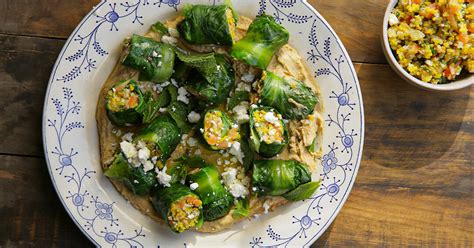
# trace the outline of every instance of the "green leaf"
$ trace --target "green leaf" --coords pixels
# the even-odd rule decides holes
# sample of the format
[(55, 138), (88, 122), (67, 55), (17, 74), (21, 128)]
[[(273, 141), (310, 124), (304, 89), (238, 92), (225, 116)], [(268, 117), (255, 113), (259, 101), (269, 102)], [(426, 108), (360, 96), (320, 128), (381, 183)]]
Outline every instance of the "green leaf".
[(152, 28), (152, 31), (156, 32), (162, 35), (169, 35), (168, 27), (167, 27), (162, 23), (158, 21), (157, 23), (156, 21), (156, 23), (152, 25), (151, 30)]
[(254, 163), (252, 178), (252, 185), (256, 188), (255, 192), (263, 195), (280, 196), (298, 187), (299, 185), (307, 183), (311, 181), (311, 175), (306, 165), (294, 160), (256, 160)]
[[(269, 144), (262, 140), (257, 130), (256, 125), (262, 125), (266, 124), (262, 122), (258, 124), (253, 117), (255, 111), (265, 111), (265, 113), (273, 112), (275, 114), (279, 116), (279, 113), (275, 109), (268, 107), (259, 107), (253, 108), (250, 112), (250, 124), (251, 138), (254, 150), (259, 154), (264, 157), (270, 158), (280, 153), (283, 149), (289, 142), (289, 136), (286, 125), (282, 119), (279, 120), (280, 124), (283, 128), (283, 132), (282, 135), (284, 139), (282, 142), (274, 142)], [(263, 121), (266, 122), (266, 120)]]
[(182, 133), (188, 133), (192, 127), (187, 121), (188, 109), (187, 105), (182, 102), (178, 101), (175, 101), (170, 104), (168, 108), (168, 112), (173, 119), (181, 130)]
[(288, 31), (282, 26), (275, 22), (273, 17), (266, 15), (260, 15), (250, 25), (245, 37), (235, 43), (232, 49), (231, 54), (235, 59), (244, 61), (248, 64), (261, 69), (266, 69), (275, 53), (284, 45), (288, 43), (289, 37)]
[(260, 94), (261, 105), (273, 107), (287, 119), (295, 119), (300, 120), (305, 118), (310, 114), (312, 114), (316, 105), (319, 101), (312, 89), (302, 82), (292, 78), (282, 78), (273, 73), (268, 71), (263, 71), (262, 81), (263, 85)]
[(210, 221), (217, 219), (225, 215), (229, 212), (234, 200), (232, 196), (224, 187), (220, 181), (220, 174), (217, 168), (212, 165), (210, 165), (199, 169), (188, 175), (188, 181), (191, 182), (196, 183), (200, 186), (193, 191), (198, 194), (201, 199), (203, 203), (203, 212), (205, 220)]
[(116, 155), (115, 159), (109, 168), (105, 171), (104, 175), (115, 180), (123, 182), (134, 194), (140, 195), (144, 195), (150, 192), (151, 188), (156, 184), (156, 175), (154, 171), (145, 172), (142, 167), (134, 168), (131, 167), (128, 162), (125, 158), (122, 153)]
[(152, 81), (158, 83), (164, 82), (170, 78), (173, 72), (175, 54), (173, 46), (165, 43), (158, 42), (152, 39), (137, 35), (133, 35), (130, 41), (128, 54), (123, 62), (124, 65), (140, 71), (140, 80)]
[(182, 22), (178, 24), (177, 28), (182, 38), (191, 44), (214, 44), (233, 45), (233, 33), (235, 29), (235, 25), (237, 18), (235, 18), (235, 13), (230, 13), (233, 17), (232, 23), (229, 22), (228, 15), (232, 10), (229, 6), (223, 5), (188, 5), (183, 10), (183, 14), (185, 18)]
[(234, 211), (233, 209), (232, 215), (234, 219), (238, 219), (243, 218), (248, 216), (250, 212), (249, 205), (249, 200), (246, 198), (242, 199), (239, 199), (236, 205)]
[(309, 182), (305, 184), (303, 184), (299, 186), (295, 189), (283, 195), (287, 200), (294, 201), (298, 201), (310, 198), (319, 187), (320, 185), (320, 181), (316, 182)]
[(244, 91), (236, 90), (233, 95), (229, 98), (227, 105), (227, 110), (231, 110), (242, 102), (245, 101), (250, 102), (250, 94), (248, 91)]

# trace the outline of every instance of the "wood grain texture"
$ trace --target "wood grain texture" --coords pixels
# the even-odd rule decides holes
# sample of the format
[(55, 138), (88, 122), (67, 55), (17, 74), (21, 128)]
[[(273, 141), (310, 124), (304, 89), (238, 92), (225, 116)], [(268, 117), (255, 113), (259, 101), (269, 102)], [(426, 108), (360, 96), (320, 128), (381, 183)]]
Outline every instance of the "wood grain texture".
[(0, 35), (0, 85), (2, 90), (0, 92), (0, 124), (1, 136), (0, 143), (0, 153), (42, 156), (43, 152), (41, 137), (41, 124), (44, 95), (52, 68), (64, 41), (38, 38), (8, 36), (4, 35)]
[[(366, 118), (366, 129), (364, 155), (354, 188), (342, 210), (327, 232), (315, 243), (314, 247), (384, 247), (389, 246), (472, 247), (474, 238), (474, 87), (452, 92), (437, 93), (417, 89), (401, 80), (387, 65), (355, 63), (362, 89)], [(10, 154), (19, 156), (0, 155), (0, 226), (5, 227), (0, 233), (0, 247), (88, 247), (92, 245), (72, 222), (60, 203), (52, 186), (42, 154), (41, 129), (41, 119), (45, 90), (55, 60), (66, 38), (86, 13), (100, 1), (96, 0), (65, 1), (27, 0), (0, 0), (0, 33), (53, 37), (52, 39), (5, 35), (0, 35), (0, 135), (0, 154)], [(360, 62), (385, 63), (379, 42), (380, 26), (387, 0), (309, 0), (328, 21), (341, 38), (354, 61)]]
[(59, 201), (50, 179), (44, 159), (13, 156), (6, 156), (0, 155), (0, 226), (2, 227), (0, 233), (0, 247), (90, 247), (91, 244), (69, 217)]

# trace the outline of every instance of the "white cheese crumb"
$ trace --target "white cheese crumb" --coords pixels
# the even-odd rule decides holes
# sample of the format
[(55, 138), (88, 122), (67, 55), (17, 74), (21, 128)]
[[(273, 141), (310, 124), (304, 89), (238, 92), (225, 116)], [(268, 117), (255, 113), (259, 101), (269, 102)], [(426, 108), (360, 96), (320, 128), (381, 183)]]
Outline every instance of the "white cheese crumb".
[(391, 26), (399, 24), (399, 21), (396, 15), (392, 14), (391, 13), (388, 19), (389, 25)]
[(243, 91), (245, 91), (250, 92), (251, 90), (251, 86), (247, 84), (243, 83), (239, 83), (237, 86), (236, 90)]
[(236, 198), (240, 197), (245, 198), (245, 196), (249, 193), (247, 187), (246, 187), (240, 183), (232, 183), (229, 187), (229, 192)]
[(169, 27), (168, 30), (169, 33), (171, 37), (178, 38), (180, 36), (178, 30), (174, 28)]
[(161, 38), (162, 43), (163, 42), (171, 45), (176, 45), (177, 43), (177, 39), (174, 37), (169, 36), (165, 35)]
[(140, 182), (137, 180), (132, 181), (136, 184), (138, 184)]
[(160, 107), (159, 112), (163, 113), (167, 111), (167, 108), (161, 108)]
[(280, 123), (278, 118), (276, 117), (274, 112), (267, 112), (264, 117), (265, 120), (270, 123), (274, 124), (278, 124)]
[(248, 73), (244, 74), (241, 78), (242, 81), (249, 83), (253, 82), (255, 79), (255, 75), (254, 75), (250, 73)]
[(156, 164), (158, 159), (158, 158), (159, 157), (155, 156), (151, 158), (151, 162), (154, 164)]
[(241, 149), (241, 145), (240, 142), (233, 142), (231, 147), (229, 151), (230, 154), (234, 155), (241, 164), (243, 164), (243, 159), (245, 156)]
[(154, 58), (158, 57), (158, 53), (155, 51), (152, 52), (152, 57), (156, 57)]
[(197, 183), (193, 183), (190, 185), (190, 189), (192, 190), (196, 190), (199, 186), (199, 184)]
[(131, 142), (133, 138), (133, 136), (134, 134), (130, 132), (127, 133), (122, 136), (122, 141), (126, 141)]
[(147, 160), (147, 162), (146, 160), (144, 164), (143, 162), (143, 167), (145, 172), (151, 171), (155, 166), (154, 165), (150, 160)]
[(267, 202), (264, 202), (263, 206), (264, 210), (264, 213), (267, 214), (270, 207)]
[(201, 153), (202, 153), (200, 149), (196, 149), (198, 150), (195, 150), (194, 154), (197, 155), (201, 155)]
[(166, 187), (170, 187), (170, 182), (172, 177), (166, 173), (166, 171), (167, 169), (165, 165), (164, 168), (160, 171), (157, 167), (155, 170), (157, 174), (157, 178), (159, 183), (162, 185)]
[(144, 147), (139, 150), (138, 151), (138, 157), (143, 164), (147, 161), (150, 157), (151, 152), (150, 151), (147, 147)]
[(197, 145), (197, 140), (195, 138), (191, 137), (187, 140), (187, 142), (188, 146), (193, 147)]
[(196, 111), (191, 111), (188, 115), (187, 117), (189, 122), (191, 123), (195, 123), (199, 122), (200, 118), (201, 118), (200, 114), (195, 112)]
[(184, 87), (180, 87), (178, 90), (178, 93), (177, 100), (182, 102), (186, 104), (189, 104), (189, 98), (187, 97), (189, 94), (185, 88)]
[(226, 185), (230, 185), (232, 182), (236, 180), (237, 170), (238, 169), (233, 168), (229, 168), (224, 172), (222, 173), (222, 177)]
[(131, 159), (137, 157), (137, 151), (135, 147), (132, 143), (126, 141), (122, 141), (120, 144), (121, 149), (124, 154), (125, 155), (127, 159)]
[(248, 102), (244, 102), (246, 101), (242, 102), (238, 105), (234, 107), (232, 111), (235, 113), (234, 119), (240, 124), (245, 123), (249, 121), (249, 117), (248, 110), (249, 106)]

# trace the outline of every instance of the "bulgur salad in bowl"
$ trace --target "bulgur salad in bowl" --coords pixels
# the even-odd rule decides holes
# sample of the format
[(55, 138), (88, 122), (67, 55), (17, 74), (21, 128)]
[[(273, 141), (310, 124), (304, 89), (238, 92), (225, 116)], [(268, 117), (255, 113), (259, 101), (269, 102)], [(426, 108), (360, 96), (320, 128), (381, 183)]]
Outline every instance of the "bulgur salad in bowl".
[(467, 0), (392, 0), (388, 6), (385, 14), (382, 40), (384, 51), (391, 66), (407, 81), (421, 87), (436, 90), (453, 90), (466, 87), (474, 83), (474, 1)]

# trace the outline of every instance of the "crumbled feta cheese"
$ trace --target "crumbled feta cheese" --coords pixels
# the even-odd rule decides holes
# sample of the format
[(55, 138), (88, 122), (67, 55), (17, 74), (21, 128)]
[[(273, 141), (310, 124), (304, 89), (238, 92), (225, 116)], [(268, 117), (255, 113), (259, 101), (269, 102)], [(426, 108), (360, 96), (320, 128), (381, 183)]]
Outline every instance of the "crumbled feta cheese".
[(161, 38), (161, 40), (164, 44), (165, 43), (172, 45), (176, 45), (177, 43), (177, 39), (174, 37), (169, 36), (165, 35)]
[(126, 141), (131, 142), (133, 138), (133, 136), (134, 134), (130, 132), (127, 133), (122, 136), (122, 141)]
[(187, 140), (187, 142), (188, 146), (193, 147), (197, 145), (197, 140), (195, 138), (191, 137)]
[(221, 174), (225, 184), (228, 185), (229, 185), (234, 181), (236, 180), (237, 173), (237, 169), (233, 168), (227, 168), (226, 171)]
[(156, 164), (158, 159), (158, 158), (159, 157), (155, 156), (151, 158), (151, 162), (154, 164)]
[(165, 165), (164, 168), (161, 170), (160, 171), (157, 167), (155, 170), (155, 171), (157, 174), (156, 178), (157, 178), (159, 183), (164, 186), (166, 187), (170, 187), (170, 182), (172, 177), (166, 173), (166, 171), (167, 169)]
[(177, 100), (182, 102), (186, 104), (189, 104), (189, 98), (187, 97), (189, 94), (185, 88), (184, 87), (180, 87), (178, 90), (178, 93)]
[(132, 181), (136, 184), (138, 184), (140, 182), (137, 180)]
[(278, 124), (280, 123), (278, 118), (276, 117), (274, 112), (268, 112), (264, 115), (264, 119), (268, 122), (274, 124)]
[(264, 213), (267, 214), (269, 209), (270, 209), (270, 207), (268, 203), (266, 202), (265, 201), (263, 205), (264, 211)]
[(225, 165), (229, 165), (230, 163), (230, 161), (229, 160), (225, 160), (224, 163)]
[(237, 86), (236, 90), (242, 91), (246, 91), (250, 92), (251, 90), (251, 86), (247, 84), (243, 83), (239, 83)]
[(154, 165), (150, 160), (147, 160), (147, 162), (146, 160), (144, 164), (143, 162), (143, 168), (145, 172), (151, 171), (155, 166)]
[(391, 26), (399, 24), (399, 20), (398, 20), (397, 16), (392, 13), (392, 15), (391, 13), (388, 19), (389, 25)]
[(251, 106), (252, 110), (253, 108), (257, 108), (258, 106), (256, 104), (252, 104)]
[(161, 108), (160, 107), (159, 112), (163, 113), (167, 111), (167, 108)]
[(229, 151), (230, 154), (234, 155), (241, 164), (243, 164), (243, 159), (245, 156), (242, 150), (241, 151), (241, 146), (240, 142), (233, 142), (231, 147)]
[(169, 27), (168, 30), (169, 33), (171, 37), (178, 38), (180, 36), (178, 30), (174, 28)]
[(176, 87), (179, 88), (178, 83), (174, 78), (171, 78), (171, 84)]
[(190, 189), (192, 190), (196, 190), (199, 186), (199, 184), (197, 183), (194, 183), (190, 184)]
[(194, 153), (196, 155), (201, 155), (201, 153), (202, 153), (200, 149), (196, 149)]
[(139, 150), (138, 151), (138, 157), (143, 164), (149, 159), (151, 154), (150, 150), (146, 147), (144, 147)]
[(121, 130), (117, 129), (113, 129), (112, 132), (112, 133), (118, 137), (120, 137), (122, 134)]
[(152, 57), (158, 57), (158, 53), (155, 51), (152, 52)]
[(135, 147), (132, 143), (126, 141), (122, 141), (120, 144), (121, 149), (124, 154), (125, 155), (127, 159), (129, 159), (137, 157), (137, 151)]
[(188, 115), (187, 117), (189, 122), (191, 123), (195, 123), (199, 122), (200, 118), (201, 118), (200, 114), (195, 112), (196, 111), (191, 111)]
[(242, 81), (249, 83), (253, 82), (255, 79), (255, 75), (254, 75), (250, 73), (248, 73), (244, 74), (241, 78)]
[(249, 108), (248, 102), (244, 102), (246, 101), (242, 102), (238, 105), (234, 107), (232, 111), (235, 113), (235, 120), (240, 124), (245, 123), (249, 121), (248, 106)]
[(233, 183), (229, 186), (229, 191), (235, 198), (242, 197), (240, 198), (245, 198), (245, 196), (249, 194), (247, 187), (239, 183)]

